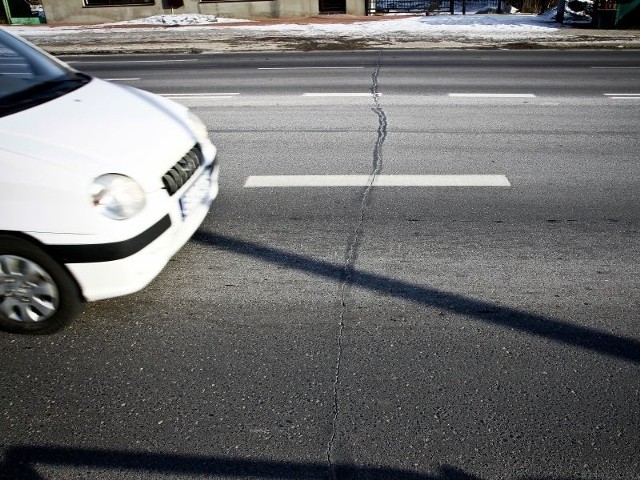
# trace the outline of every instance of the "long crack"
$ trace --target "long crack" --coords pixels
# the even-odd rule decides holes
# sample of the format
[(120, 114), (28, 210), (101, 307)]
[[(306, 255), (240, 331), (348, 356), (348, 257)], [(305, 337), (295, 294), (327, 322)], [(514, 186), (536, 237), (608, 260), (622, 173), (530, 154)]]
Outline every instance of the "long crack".
[(337, 471), (332, 455), (336, 437), (339, 412), (339, 388), (343, 349), (343, 339), (347, 306), (346, 299), (352, 283), (362, 233), (366, 210), (369, 204), (371, 194), (376, 178), (381, 172), (383, 164), (383, 157), (382, 150), (387, 134), (388, 121), (379, 99), (379, 87), (378, 78), (381, 66), (382, 51), (380, 50), (372, 76), (371, 94), (374, 102), (374, 108), (372, 109), (378, 118), (377, 138), (373, 152), (373, 165), (368, 184), (363, 193), (359, 213), (358, 221), (348, 249), (343, 270), (343, 275), (340, 290), (341, 307), (337, 338), (337, 354), (333, 387), (333, 402), (334, 412), (331, 436), (327, 446), (327, 459), (329, 467), (331, 480), (337, 480)]

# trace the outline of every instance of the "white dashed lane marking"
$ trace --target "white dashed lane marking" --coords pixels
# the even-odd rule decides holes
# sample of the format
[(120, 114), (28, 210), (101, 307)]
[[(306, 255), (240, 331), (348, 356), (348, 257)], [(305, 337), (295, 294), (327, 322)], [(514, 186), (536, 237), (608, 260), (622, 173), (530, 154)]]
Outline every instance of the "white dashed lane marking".
[(454, 98), (511, 98), (509, 99), (518, 98), (535, 98), (536, 95), (528, 93), (449, 93), (448, 96)]
[(640, 100), (640, 93), (605, 93), (604, 96), (610, 99), (619, 100)]
[(365, 69), (361, 66), (350, 66), (352, 67), (346, 66), (341, 67), (339, 66), (319, 66), (317, 67), (258, 67), (257, 70), (329, 70), (333, 69), (336, 70), (359, 69)]
[[(376, 187), (511, 187), (510, 181), (503, 175), (377, 175), (374, 179), (372, 185)], [(273, 188), (296, 187), (365, 187), (370, 185), (372, 176), (366, 175), (271, 175), (267, 176), (251, 176), (246, 179), (244, 188)]]
[[(372, 97), (373, 93), (357, 92), (350, 93), (344, 92), (328, 92), (326, 93), (303, 93), (302, 96), (305, 97)], [(381, 93), (376, 93), (375, 96), (381, 96)]]
[(173, 94), (161, 94), (161, 96), (168, 98), (177, 100), (184, 99), (226, 99), (236, 97), (240, 95), (240, 93), (191, 93), (179, 94), (177, 93)]

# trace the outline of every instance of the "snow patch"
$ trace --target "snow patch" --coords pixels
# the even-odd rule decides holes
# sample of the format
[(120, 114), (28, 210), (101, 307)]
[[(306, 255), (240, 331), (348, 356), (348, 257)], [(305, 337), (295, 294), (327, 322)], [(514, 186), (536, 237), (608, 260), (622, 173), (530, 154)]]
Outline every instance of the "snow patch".
[(233, 23), (250, 22), (250, 20), (218, 17), (213, 15), (191, 14), (181, 14), (177, 15), (156, 15), (144, 18), (118, 22), (101, 24), (103, 26), (126, 25), (156, 25), (179, 26), (189, 26), (206, 25), (216, 23)]
[[(61, 42), (63, 37), (80, 32), (97, 36), (113, 36), (113, 25), (119, 25), (118, 36), (125, 40), (114, 40), (114, 44), (133, 43), (155, 39), (159, 41), (183, 41), (187, 43), (197, 37), (199, 40), (238, 37), (259, 41), (264, 35), (300, 39), (332, 40), (336, 38), (354, 40), (395, 42), (425, 41), (432, 42), (455, 40), (465, 42), (487, 41), (508, 42), (538, 41), (556, 39), (559, 31), (570, 27), (557, 24), (551, 15), (512, 14), (460, 15), (438, 14), (430, 15), (392, 17), (373, 21), (358, 21), (346, 23), (297, 23), (265, 25), (248, 20), (223, 18), (210, 15), (162, 15), (112, 24), (84, 26), (47, 26), (11, 27), (14, 32), (35, 40)], [(234, 22), (241, 23), (221, 28), (209, 28), (223, 22)], [(180, 24), (181, 28), (158, 28), (158, 26), (174, 26)]]

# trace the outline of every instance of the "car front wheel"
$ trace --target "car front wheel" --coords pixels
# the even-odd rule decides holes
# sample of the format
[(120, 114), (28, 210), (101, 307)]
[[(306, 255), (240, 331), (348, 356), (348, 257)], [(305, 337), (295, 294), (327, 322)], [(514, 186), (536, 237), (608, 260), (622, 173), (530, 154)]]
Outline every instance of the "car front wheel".
[(82, 311), (83, 301), (78, 287), (69, 273), (43, 250), (27, 241), (5, 235), (0, 235), (0, 329), (13, 333), (42, 334), (54, 333), (69, 324)]

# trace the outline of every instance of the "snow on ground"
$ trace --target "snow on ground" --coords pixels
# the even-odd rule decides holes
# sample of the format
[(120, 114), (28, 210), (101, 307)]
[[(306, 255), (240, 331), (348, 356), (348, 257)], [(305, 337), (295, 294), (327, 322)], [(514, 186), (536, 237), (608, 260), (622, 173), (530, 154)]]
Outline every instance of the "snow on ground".
[(209, 25), (216, 23), (232, 23), (251, 22), (251, 20), (218, 17), (213, 15), (191, 14), (181, 14), (177, 15), (155, 15), (150, 17), (139, 19), (118, 22), (102, 24), (104, 26), (127, 25), (155, 25), (178, 26)]
[(449, 37), (478, 38), (487, 37), (492, 39), (505, 38), (522, 39), (523, 36), (529, 38), (556, 32), (563, 27), (547, 18), (536, 15), (508, 15), (491, 14), (487, 15), (440, 15), (413, 17), (371, 22), (357, 22), (350, 24), (296, 24), (243, 27), (238, 25), (238, 30), (245, 29), (292, 34), (302, 34), (306, 36), (341, 35), (354, 35), (362, 37), (398, 35), (419, 36), (426, 34), (432, 37)]
[[(180, 26), (166, 33), (177, 39), (183, 36), (187, 37), (197, 32), (203, 35), (214, 35), (223, 31), (240, 33), (250, 36), (282, 34), (291, 37), (323, 38), (332, 37), (372, 38), (377, 37), (401, 37), (433, 39), (450, 38), (503, 40), (546, 39), (565, 27), (556, 23), (547, 16), (520, 14), (452, 15), (442, 14), (429, 16), (399, 16), (381, 20), (340, 23), (281, 23), (270, 25), (260, 25), (249, 20), (224, 18), (204, 15), (162, 15), (141, 19), (115, 23), (87, 26), (12, 26), (12, 31), (32, 38), (42, 35), (49, 38), (53, 35), (86, 30), (92, 32), (109, 32), (114, 26), (118, 26), (118, 34), (141, 35), (160, 26)], [(223, 29), (210, 28), (220, 23)], [(230, 22), (235, 22), (235, 26), (223, 26)], [(244, 21), (248, 25), (236, 25)], [(129, 29), (129, 25), (137, 27)]]
[(295, 50), (383, 48), (469, 48), (484, 47), (499, 48), (524, 45), (550, 46), (561, 48), (601, 47), (606, 48), (640, 48), (640, 33), (636, 31), (577, 29), (555, 22), (555, 11), (541, 15), (519, 14), (495, 14), (386, 15), (382, 17), (359, 17), (339, 16), (331, 23), (331, 17), (303, 19), (256, 21), (201, 15), (164, 15), (113, 24), (55, 26), (57, 25), (11, 26), (7, 28), (55, 54), (132, 52), (136, 53), (177, 52), (210, 52), (264, 50)]

